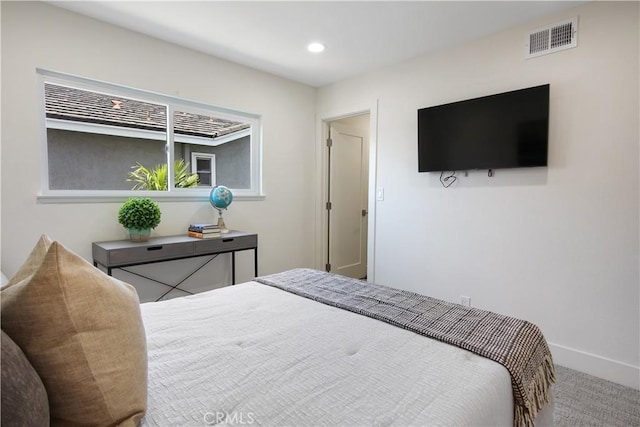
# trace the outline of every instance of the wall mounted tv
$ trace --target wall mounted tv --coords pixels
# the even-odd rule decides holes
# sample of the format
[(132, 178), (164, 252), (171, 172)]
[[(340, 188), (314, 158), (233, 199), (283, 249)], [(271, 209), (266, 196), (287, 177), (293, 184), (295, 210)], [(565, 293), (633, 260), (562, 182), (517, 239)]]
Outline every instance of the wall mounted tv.
[(418, 154), (419, 172), (450, 171), (547, 166), (548, 144), (549, 96), (550, 84), (420, 109), (418, 111)]

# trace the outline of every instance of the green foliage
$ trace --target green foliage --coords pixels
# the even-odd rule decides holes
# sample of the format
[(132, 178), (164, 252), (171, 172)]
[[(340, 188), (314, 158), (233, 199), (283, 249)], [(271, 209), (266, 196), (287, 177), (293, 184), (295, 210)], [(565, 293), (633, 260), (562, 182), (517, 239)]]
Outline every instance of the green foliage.
[[(151, 169), (147, 168), (138, 162), (135, 166), (132, 166), (133, 171), (129, 173), (129, 177), (127, 181), (135, 183), (133, 190), (167, 191), (168, 187), (168, 169), (166, 163), (158, 165)], [(177, 188), (189, 188), (197, 186), (199, 177), (196, 173), (189, 173), (189, 164), (185, 163), (183, 159), (179, 159), (174, 162), (174, 183)]]
[(189, 164), (185, 163), (183, 159), (180, 159), (174, 162), (174, 185), (178, 188), (191, 188), (197, 186), (199, 179), (198, 175), (195, 173), (189, 173)]
[(159, 225), (161, 218), (161, 212), (159, 207), (154, 201), (149, 198), (131, 198), (122, 205), (118, 213), (118, 220), (125, 228), (129, 229), (133, 228), (138, 229), (151, 229), (156, 227)]
[(165, 191), (167, 190), (167, 164), (157, 165), (153, 169), (149, 169), (138, 163), (132, 167), (133, 171), (129, 173), (129, 177), (127, 181), (136, 183), (131, 190), (142, 190)]

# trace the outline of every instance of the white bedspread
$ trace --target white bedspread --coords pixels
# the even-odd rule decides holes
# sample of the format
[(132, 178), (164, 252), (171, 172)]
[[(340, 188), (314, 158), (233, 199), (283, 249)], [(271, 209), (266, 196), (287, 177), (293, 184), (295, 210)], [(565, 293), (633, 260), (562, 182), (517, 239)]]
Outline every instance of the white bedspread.
[(148, 411), (141, 424), (151, 426), (198, 426), (219, 424), (304, 426), (421, 425), (462, 426), (474, 425), (511, 426), (513, 422), (512, 393), (509, 374), (501, 365), (461, 349), (423, 337), (377, 320), (325, 305), (256, 282), (249, 282), (188, 297), (141, 305), (148, 340), (149, 372)]

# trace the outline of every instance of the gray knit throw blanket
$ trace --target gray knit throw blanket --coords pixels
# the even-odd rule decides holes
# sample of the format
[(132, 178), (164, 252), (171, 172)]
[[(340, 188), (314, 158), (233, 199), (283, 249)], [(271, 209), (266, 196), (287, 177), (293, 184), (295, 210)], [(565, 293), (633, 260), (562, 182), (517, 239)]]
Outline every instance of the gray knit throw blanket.
[(285, 272), (256, 278), (257, 282), (284, 290), (316, 301), (367, 316), (464, 349), (502, 364), (510, 372), (515, 405), (514, 416), (514, 427), (532, 427), (537, 413), (549, 401), (551, 384), (555, 381), (554, 365), (547, 343), (538, 327), (526, 321), (474, 308), (470, 308), (425, 296), (412, 292), (369, 283), (329, 273), (308, 269), (296, 269)]

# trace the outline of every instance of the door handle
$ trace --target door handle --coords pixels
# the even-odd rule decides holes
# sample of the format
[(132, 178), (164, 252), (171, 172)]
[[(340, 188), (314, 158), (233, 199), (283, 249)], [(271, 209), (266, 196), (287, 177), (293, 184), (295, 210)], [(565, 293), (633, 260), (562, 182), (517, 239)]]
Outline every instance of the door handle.
[(362, 211), (362, 215), (363, 217), (367, 216), (368, 212), (366, 209), (363, 209)]

